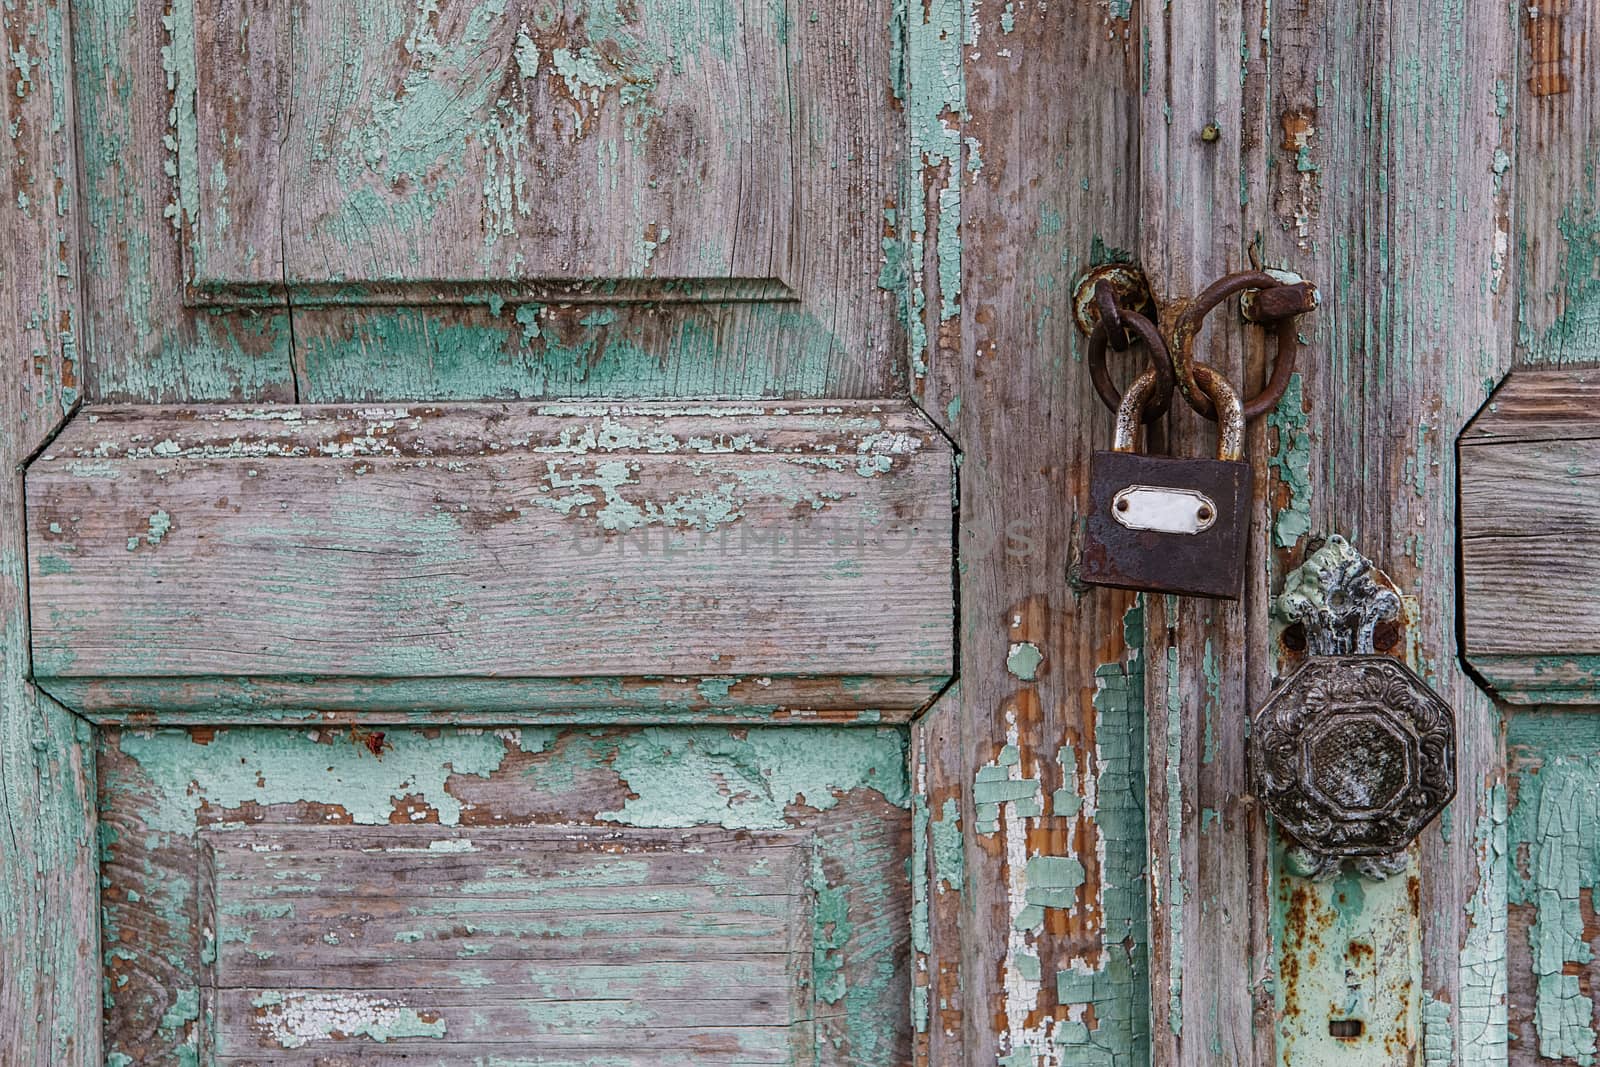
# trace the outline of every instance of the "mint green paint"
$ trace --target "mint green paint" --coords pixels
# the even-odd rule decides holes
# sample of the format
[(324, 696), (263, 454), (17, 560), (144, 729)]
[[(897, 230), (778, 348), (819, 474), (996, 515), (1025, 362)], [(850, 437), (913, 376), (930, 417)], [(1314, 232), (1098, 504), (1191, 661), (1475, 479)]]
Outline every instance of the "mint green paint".
[[(1275, 970), (1282, 975), (1294, 967), (1296, 982), (1274, 984), (1278, 1012), (1276, 1061), (1279, 1067), (1366, 1062), (1392, 1063), (1391, 1045), (1417, 1049), (1424, 1039), (1421, 1031), (1422, 975), (1420, 920), (1411, 907), (1409, 881), (1418, 874), (1416, 849), (1411, 851), (1407, 868), (1381, 881), (1367, 880), (1348, 865), (1328, 881), (1314, 881), (1297, 876), (1280, 837), (1274, 831), (1270, 931), (1279, 956)], [(1327, 1032), (1330, 1019), (1358, 1019), (1366, 1024), (1361, 1037), (1340, 1039)], [(1300, 952), (1292, 965), (1284, 963), (1285, 953)], [(1288, 925), (1297, 901), (1302, 912)], [(1313, 932), (1302, 944), (1302, 932)]]
[(1267, 462), (1290, 492), (1288, 500), (1273, 519), (1274, 543), (1278, 548), (1292, 548), (1310, 531), (1312, 494), (1310, 476), (1311, 436), (1308, 413), (1305, 408), (1302, 377), (1297, 372), (1291, 376), (1283, 397), (1268, 418), (1268, 426), (1277, 432), (1276, 448)]
[(1070, 744), (1061, 747), (1058, 751), (1058, 761), (1061, 771), (1063, 785), (1052, 794), (1052, 814), (1059, 817), (1076, 817), (1081, 811), (1085, 802), (1081, 792), (1076, 752)]
[(1044, 908), (1072, 908), (1078, 903), (1078, 889), (1084, 882), (1085, 870), (1077, 858), (1069, 856), (1034, 856), (1027, 860), (1025, 874), (1025, 903)]
[[(832, 809), (842, 794), (861, 787), (875, 790), (896, 807), (910, 808), (904, 732), (894, 727), (829, 729), (825, 738), (816, 730), (750, 730), (742, 739), (734, 729), (709, 728), (646, 728), (619, 738), (612, 768), (627, 781), (632, 794), (621, 809), (598, 813), (601, 819), (640, 826), (683, 827), (712, 824), (732, 829), (780, 828), (787, 825), (786, 809), (793, 804), (820, 810)], [(705, 782), (719, 783), (719, 789), (706, 790)]]
[(1020, 642), (1011, 644), (1006, 661), (1007, 670), (1014, 676), (1025, 681), (1033, 681), (1037, 676), (1037, 670), (1043, 660), (1043, 655), (1037, 646), (1030, 642)]
[[(1600, 359), (1600, 274), (1595, 271), (1595, 255), (1600, 243), (1600, 136), (1591, 131), (1583, 156), (1581, 175), (1574, 188), (1550, 191), (1552, 198), (1566, 196), (1552, 235), (1547, 224), (1541, 229), (1540, 240), (1554, 240), (1558, 234), (1565, 246), (1559, 272), (1544, 291), (1538, 291), (1524, 269), (1524, 293), (1519, 311), (1520, 342), (1530, 363), (1567, 363)], [(1529, 324), (1527, 308), (1535, 302), (1561, 311), (1541, 332)], [(1527, 235), (1522, 236), (1522, 255), (1527, 256)]]
[[(920, 378), (927, 368), (928, 332), (923, 318), (926, 297), (918, 280), (925, 257), (931, 252), (934, 273), (939, 282), (939, 319), (944, 322), (958, 314), (961, 282), (960, 183), (962, 145), (960, 132), (966, 101), (962, 48), (967, 30), (961, 0), (934, 0), (927, 4), (897, 4), (891, 35), (900, 58), (897, 93), (905, 108), (912, 163), (904, 183), (904, 258), (910, 269), (896, 272), (914, 374)], [(930, 250), (926, 235), (931, 205), (937, 213), (937, 230)]]
[(830, 885), (824, 873), (821, 856), (815, 856), (809, 886), (813, 890), (812, 971), (817, 996), (822, 1002), (836, 1004), (846, 995), (847, 985), (842, 952), (847, 947), (852, 931), (848, 909), (848, 894), (845, 887)]
[[(926, 798), (920, 791), (913, 796), (912, 819), (912, 852), (908, 864), (912, 903), (911, 930), (912, 950), (924, 957), (932, 948), (929, 903), (929, 847), (930, 815)], [(917, 1033), (923, 1033), (927, 1030), (929, 1005), (926, 985), (914, 979), (911, 986), (912, 1021)], [(913, 963), (918, 975), (926, 973), (926, 961), (920, 958)], [(919, 770), (919, 780), (925, 770), (925, 763)]]
[[(149, 779), (150, 796), (145, 823), (152, 829), (173, 833), (192, 833), (202, 801), (227, 810), (248, 802), (267, 805), (313, 800), (342, 807), (356, 823), (386, 825), (399, 797), (418, 794), (439, 813), (441, 824), (452, 825), (459, 821), (461, 805), (445, 788), (452, 774), (485, 777), (501, 765), (508, 743), (495, 733), (467, 729), (450, 731), (433, 740), (413, 731), (391, 731), (386, 738), (391, 747), (379, 758), (345, 740), (320, 743), (314, 734), (295, 730), (219, 729), (208, 745), (197, 744), (184, 729), (127, 732), (120, 743), (124, 754), (136, 761)], [(363, 758), (337, 758), (358, 750)]]
[[(620, 395), (646, 397), (697, 395), (744, 397), (829, 394), (844, 373), (854, 373), (858, 352), (806, 306), (789, 303), (746, 303), (724, 307), (686, 305), (669, 325), (650, 309), (631, 306), (612, 311), (610, 318), (536, 312), (524, 304), (512, 321), (495, 316), (488, 307), (472, 308), (445, 322), (427, 308), (373, 308), (339, 331), (323, 330), (301, 340), (304, 368), (303, 401), (326, 402), (376, 395), (387, 399), (466, 400), (544, 396)], [(752, 367), (743, 353), (773, 351), (773, 360)], [(411, 358), (418, 350), (429, 352), (429, 359)]]
[(1096, 1029), (1069, 1020), (1057, 1026), (1054, 1037), (1062, 1063), (1090, 1067), (1143, 1067), (1149, 1063), (1148, 884), (1146, 877), (1144, 623), (1143, 596), (1124, 616), (1125, 661), (1103, 664), (1095, 671), (1095, 733), (1097, 810), (1095, 825), (1103, 843), (1100, 894), (1103, 927), (1098, 961), (1079, 961), (1056, 974), (1057, 998), (1062, 1006), (1092, 1005)]
[(1043, 809), (1039, 778), (1021, 778), (1020, 754), (1015, 745), (1006, 745), (994, 761), (977, 769), (973, 789), (977, 833), (988, 835), (998, 832), (1001, 804), (1014, 803), (1020, 817), (1038, 817)]
[(960, 827), (959, 805), (954, 798), (947, 798), (931, 824), (931, 846), (935, 872), (938, 880), (946, 889), (959, 893), (964, 890), (964, 847)]
[(1541, 761), (1537, 771), (1520, 775), (1516, 806), (1509, 813), (1508, 837), (1515, 861), (1510, 864), (1508, 903), (1534, 911), (1528, 946), (1535, 980), (1534, 1026), (1539, 1055), (1590, 1067), (1599, 1053), (1592, 1003), (1571, 968), (1589, 968), (1594, 962), (1593, 948), (1584, 935), (1586, 921), (1594, 918), (1592, 901), (1600, 897), (1600, 729), (1589, 715), (1530, 712), (1511, 718), (1509, 746), (1527, 751)]
[(1430, 993), (1424, 992), (1422, 1007), (1423, 1045), (1423, 1067), (1453, 1067), (1457, 1062), (1455, 1054), (1455, 1035), (1451, 1023), (1451, 1006), (1449, 1002), (1437, 999)]

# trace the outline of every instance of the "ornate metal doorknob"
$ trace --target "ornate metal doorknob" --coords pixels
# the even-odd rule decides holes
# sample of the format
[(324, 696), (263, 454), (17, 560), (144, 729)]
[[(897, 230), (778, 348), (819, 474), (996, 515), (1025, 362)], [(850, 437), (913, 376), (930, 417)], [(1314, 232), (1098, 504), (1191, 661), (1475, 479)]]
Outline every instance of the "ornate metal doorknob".
[(1346, 858), (1360, 858), (1364, 873), (1380, 875), (1402, 863), (1404, 850), (1453, 798), (1455, 790), (1455, 726), (1453, 710), (1423, 680), (1397, 659), (1374, 654), (1372, 636), (1375, 624), (1398, 613), (1398, 596), (1375, 579), (1372, 565), (1341, 538), (1332, 538), (1291, 576), (1277, 605), (1280, 615), (1304, 624), (1311, 657), (1294, 672), (1256, 713), (1252, 723), (1251, 760), (1256, 792), (1280, 827), (1303, 851), (1301, 863), (1311, 873), (1331, 873)]

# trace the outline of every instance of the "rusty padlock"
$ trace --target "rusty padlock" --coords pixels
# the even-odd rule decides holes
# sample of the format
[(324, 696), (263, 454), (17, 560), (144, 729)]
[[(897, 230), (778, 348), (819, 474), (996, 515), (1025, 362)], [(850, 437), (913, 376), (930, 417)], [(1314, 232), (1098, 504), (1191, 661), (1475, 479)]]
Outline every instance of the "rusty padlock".
[(1217, 459), (1152, 456), (1135, 451), (1136, 436), (1158, 378), (1148, 369), (1130, 386), (1118, 409), (1113, 451), (1093, 453), (1090, 470), (1090, 501), (1079, 573), (1083, 581), (1099, 585), (1237, 601), (1242, 591), (1252, 472), (1242, 458), (1244, 418), (1241, 401), (1223, 376), (1208, 366), (1197, 362), (1192, 368), (1196, 383), (1220, 412)]

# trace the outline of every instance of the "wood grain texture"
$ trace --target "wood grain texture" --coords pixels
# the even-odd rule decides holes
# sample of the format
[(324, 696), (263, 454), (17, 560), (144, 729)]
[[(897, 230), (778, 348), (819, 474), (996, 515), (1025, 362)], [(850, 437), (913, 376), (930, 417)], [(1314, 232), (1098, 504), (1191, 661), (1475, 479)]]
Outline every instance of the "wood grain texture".
[[(213, 1050), (230, 1063), (397, 1062), (403, 1052), (437, 1063), (536, 1056), (580, 1063), (903, 1063), (909, 1060), (910, 798), (903, 729), (664, 728), (595, 729), (394, 729), (381, 734), (283, 728), (101, 731), (107, 1052), (152, 1067), (182, 1064)], [(331, 1028), (349, 1036), (340, 1042), (318, 1036)]]
[[(729, 4), (645, 5), (623, 16), (598, 4), (546, 9), (526, 2), (371, 7), (331, 0), (298, 6), (196, 2), (197, 167), (180, 176), (200, 210), (189, 238), (194, 285), (211, 291), (288, 284), (301, 297), (387, 302), (364, 283), (430, 287), (437, 282), (497, 283), (505, 296), (542, 281), (556, 300), (566, 291), (685, 300), (745, 293), (747, 298), (794, 299), (801, 214), (796, 179), (827, 184), (816, 157), (796, 151), (801, 120), (817, 103), (804, 61), (791, 66), (786, 37), (797, 15), (783, 3), (742, 11)], [(251, 195), (259, 174), (278, 175), (269, 196)], [(864, 120), (885, 128), (887, 116), (876, 112)], [(699, 282), (721, 283), (702, 294)]]
[[(201, 915), (216, 935), (215, 958), (201, 978), (200, 1020), (215, 1021), (199, 1042), (220, 1064), (317, 1063), (330, 1055), (359, 1062), (480, 1063), (486, 1054), (536, 1059), (580, 1056), (622, 1063), (794, 1063), (811, 1054), (812, 918), (810, 879), (814, 850), (810, 835), (557, 828), (441, 833), (421, 827), (216, 832), (202, 837)], [(695, 959), (695, 980), (686, 982), (684, 959)]]
[[(1274, 10), (1271, 31), (1274, 79), (1269, 107), (1255, 128), (1275, 163), (1262, 186), (1251, 186), (1251, 204), (1270, 213), (1261, 223), (1264, 262), (1297, 270), (1319, 284), (1322, 306), (1300, 330), (1306, 338), (1298, 384), (1260, 431), (1275, 440), (1269, 516), (1275, 577), (1298, 563), (1307, 536), (1342, 533), (1396, 582), (1414, 627), (1406, 658), (1457, 711), (1458, 794), (1445, 815), (1422, 833), (1418, 885), (1422, 957), (1420, 1054), (1426, 1064), (1499, 1065), (1506, 1062), (1505, 791), (1500, 714), (1459, 664), (1455, 438), (1511, 363), (1515, 323), (1511, 188), (1503, 160), (1516, 149), (1517, 27), (1514, 12), (1494, 3), (1369, 5), (1339, 1)], [(1259, 655), (1250, 664), (1248, 698), (1256, 707), (1272, 678), (1274, 655)]]
[(93, 714), (173, 711), (225, 721), (267, 721), (276, 710), (319, 709), (404, 717), (419, 708), (510, 721), (539, 716), (695, 718), (702, 712), (800, 718), (849, 709), (905, 718), (940, 690), (952, 669), (951, 453), (943, 435), (905, 406), (828, 405), (794, 409), (711, 404), (673, 407), (619, 406), (201, 409), (86, 409), (29, 471), (35, 668), (49, 690)]
[(1497, 165), (1497, 172), (1509, 169), (1502, 179), (1515, 188), (1518, 210), (1509, 241), (1519, 279), (1518, 360), (1531, 364), (1575, 364), (1600, 360), (1600, 281), (1593, 268), (1595, 239), (1600, 238), (1600, 74), (1593, 55), (1600, 36), (1600, 7), (1591, 0), (1563, 0), (1553, 4), (1526, 5), (1519, 13), (1519, 77), (1510, 87), (1515, 101), (1516, 151)]
[(0, 157), (0, 248), (0, 458), (0, 708), (0, 1058), (10, 1067), (100, 1067), (93, 793), (94, 761), (85, 725), (34, 688), (30, 678), (21, 465), (48, 437), (81, 396), (78, 218), (68, 5), (47, 0), (23, 0), (7, 6), (0, 24), (7, 60), (0, 86), (0, 115), (6, 134)]
[[(1270, 491), (1270, 447), (1254, 428), (1245, 448), (1258, 495), (1238, 521), (1248, 526), (1243, 600), (1237, 604), (1152, 596), (1146, 626), (1147, 775), (1149, 784), (1149, 955), (1152, 1064), (1275, 1063), (1268, 878), (1270, 851), (1265, 821), (1249, 792), (1247, 771), (1247, 712), (1266, 696), (1256, 659), (1267, 646), (1267, 600), (1272, 579), (1262, 490)], [(1139, 23), (1151, 56), (1141, 101), (1139, 260), (1163, 306), (1163, 325), (1169, 332), (1183, 304), (1221, 275), (1253, 266), (1248, 251), (1270, 220), (1263, 191), (1272, 151), (1264, 134), (1281, 17), (1296, 17), (1262, 2), (1231, 5), (1141, 6)], [(1262, 332), (1243, 328), (1232, 300), (1204, 322), (1194, 355), (1218, 369), (1248, 398), (1260, 386), (1265, 359)], [(1172, 454), (1214, 455), (1214, 429), (1177, 398), (1165, 425)], [(1270, 262), (1322, 279), (1292, 256)], [(1215, 141), (1201, 136), (1211, 123), (1218, 129)]]
[[(1073, 278), (1085, 265), (1127, 255), (1134, 242), (1140, 41), (1130, 5), (1058, 5), (1027, 1), (1008, 5), (909, 5), (907, 103), (916, 165), (900, 224), (922, 294), (911, 344), (916, 394), (926, 410), (945, 421), (962, 452), (959, 728), (928, 724), (929, 827), (953, 800), (965, 845), (958, 1016), (941, 1015), (953, 950), (940, 932), (949, 903), (930, 887), (929, 1063), (1010, 1065), (1149, 1062), (1144, 962), (1142, 666), (1125, 648), (1123, 623), (1132, 595), (1084, 590), (1070, 573), (1090, 452), (1109, 443), (1113, 418), (1094, 397), (1068, 309)], [(965, 1032), (958, 1046), (944, 1028), (959, 1021)], [(1119, 377), (1133, 370), (1130, 356), (1115, 367)]]
[(1600, 386), (1591, 372), (1522, 370), (1514, 371), (1464, 433), (1460, 445), (1461, 568), (1466, 661), (1503, 700), (1518, 704), (1595, 704), (1600, 697), (1595, 670), (1600, 666), (1600, 608), (1590, 594), (1600, 577), (1590, 548), (1600, 536), (1600, 510), (1593, 484), (1600, 471), (1600, 424), (1594, 414)]

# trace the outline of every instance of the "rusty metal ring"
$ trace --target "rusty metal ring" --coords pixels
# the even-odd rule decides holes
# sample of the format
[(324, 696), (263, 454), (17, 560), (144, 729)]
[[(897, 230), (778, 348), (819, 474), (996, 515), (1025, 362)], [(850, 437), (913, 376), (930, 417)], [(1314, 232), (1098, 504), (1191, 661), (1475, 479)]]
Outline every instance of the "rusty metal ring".
[[(1155, 392), (1143, 415), (1143, 422), (1152, 422), (1162, 417), (1169, 410), (1175, 383), (1173, 362), (1168, 355), (1165, 343), (1155, 325), (1138, 312), (1121, 309), (1121, 324), (1143, 341), (1148, 350), (1148, 361), (1155, 376)], [(1119, 410), (1123, 398), (1109, 374), (1106, 364), (1106, 349), (1109, 339), (1108, 327), (1102, 320), (1090, 335), (1086, 357), (1092, 382), (1103, 402), (1114, 412)]]
[(1114, 290), (1108, 281), (1102, 279), (1093, 286), (1095, 303), (1100, 315), (1100, 322), (1108, 326), (1108, 340), (1114, 351), (1123, 352), (1132, 344), (1132, 338), (1121, 317), (1122, 313), (1116, 301)]
[[(1226, 299), (1249, 290), (1272, 289), (1286, 283), (1266, 271), (1241, 271), (1226, 275), (1209, 286), (1184, 308), (1175, 319), (1172, 330), (1172, 349), (1176, 384), (1193, 410), (1205, 418), (1216, 420), (1216, 407), (1194, 380), (1192, 351), (1195, 340), (1206, 316)], [(1287, 385), (1298, 350), (1293, 318), (1281, 320), (1277, 325), (1279, 345), (1272, 376), (1266, 388), (1244, 403), (1247, 421), (1274, 407)]]
[(1263, 389), (1244, 403), (1243, 407), (1245, 420), (1250, 422), (1274, 409), (1285, 392), (1296, 363), (1299, 347), (1295, 318), (1281, 319), (1275, 325), (1278, 345), (1271, 376)]

